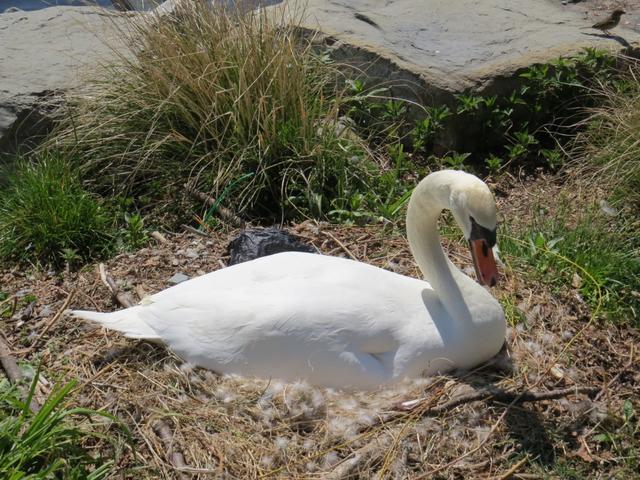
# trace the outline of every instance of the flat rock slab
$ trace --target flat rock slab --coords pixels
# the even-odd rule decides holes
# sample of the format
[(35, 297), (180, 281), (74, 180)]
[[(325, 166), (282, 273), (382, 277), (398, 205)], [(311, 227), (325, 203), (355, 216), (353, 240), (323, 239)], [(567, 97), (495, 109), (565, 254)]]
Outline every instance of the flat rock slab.
[[(338, 59), (355, 65), (376, 80), (404, 85), (393, 89), (392, 93), (428, 104), (451, 102), (453, 94), (470, 89), (483, 93), (499, 93), (520, 69), (593, 47), (617, 50), (638, 45), (640, 34), (621, 26), (614, 30), (615, 37), (608, 37), (595, 30), (584, 29), (594, 22), (575, 6), (563, 6), (559, 0), (307, 0), (301, 2), (274, 0), (247, 0), (253, 5), (286, 5), (298, 19), (297, 5), (305, 5), (303, 26), (321, 32), (334, 41), (334, 53)], [(123, 14), (90, 7), (52, 7), (30, 12), (15, 12), (0, 14), (0, 153), (10, 150), (46, 125), (46, 110), (41, 99), (81, 84), (87, 69), (104, 59), (113, 58), (114, 32), (124, 23)], [(158, 9), (169, 12), (173, 0)], [(224, 0), (228, 6), (233, 0)]]
[[(469, 89), (480, 91), (490, 88), (496, 78), (511, 76), (520, 69), (539, 63), (544, 63), (561, 56), (576, 53), (587, 47), (619, 50), (640, 42), (640, 35), (634, 31), (620, 27), (614, 30), (615, 36), (610, 38), (595, 29), (580, 29), (594, 24), (575, 8), (567, 8), (556, 0), (308, 0), (304, 20), (304, 26), (324, 33), (338, 40), (344, 53), (342, 59), (356, 63), (361, 59), (361, 65), (370, 75), (392, 80), (396, 78), (414, 81), (416, 87), (422, 87), (432, 93), (460, 92)], [(378, 66), (366, 67), (367, 62), (377, 59)]]
[(39, 129), (44, 113), (39, 111), (43, 98), (81, 84), (88, 67), (96, 65), (99, 61), (114, 56), (109, 44), (113, 44), (115, 28), (121, 21), (121, 14), (94, 7), (50, 7), (30, 12), (19, 11), (0, 14), (0, 152), (9, 149), (21, 140)]

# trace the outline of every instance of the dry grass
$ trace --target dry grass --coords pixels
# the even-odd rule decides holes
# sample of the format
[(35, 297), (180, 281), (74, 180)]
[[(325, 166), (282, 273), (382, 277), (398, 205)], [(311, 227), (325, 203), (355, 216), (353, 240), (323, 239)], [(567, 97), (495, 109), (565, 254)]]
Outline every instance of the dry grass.
[(598, 93), (603, 100), (598, 108), (593, 108), (586, 122), (587, 128), (576, 137), (573, 155), (572, 168), (579, 170), (581, 175), (590, 177), (592, 183), (609, 190), (621, 197), (622, 203), (635, 207), (640, 206), (640, 142), (638, 134), (640, 130), (640, 89), (638, 81), (640, 70), (637, 59), (621, 57), (621, 61), (627, 63), (628, 77), (621, 85), (607, 87), (603, 85)]
[(102, 193), (130, 195), (144, 205), (171, 197), (168, 203), (175, 206), (174, 198), (182, 192), (187, 181), (237, 212), (250, 211), (254, 217), (316, 208), (319, 196), (327, 205), (344, 194), (336, 185), (363, 183), (373, 165), (360, 142), (337, 131), (340, 97), (338, 70), (313, 49), (311, 38), (303, 38), (296, 28), (296, 13), (279, 10), (253, 12), (207, 7), (207, 2), (182, 2), (174, 17), (134, 17), (119, 33), (129, 47), (113, 47), (118, 60), (98, 71), (85, 90), (69, 97), (69, 105), (59, 111), (59, 128), (46, 144), (45, 149), (63, 149), (92, 187)]
[[(626, 399), (639, 411), (640, 376), (633, 366), (640, 337), (635, 329), (595, 324), (586, 305), (571, 287), (553, 293), (528, 278), (527, 272), (506, 267), (504, 280), (495, 293), (507, 308), (510, 325), (506, 350), (495, 361), (472, 372), (410, 381), (395, 387), (369, 393), (345, 392), (311, 387), (306, 384), (222, 376), (186, 365), (159, 346), (127, 340), (117, 335), (65, 317), (52, 325), (41, 348), (22, 359), (32, 362), (42, 361), (48, 377), (76, 378), (81, 384), (74, 398), (78, 405), (104, 409), (124, 420), (135, 435), (136, 453), (126, 448), (118, 459), (119, 478), (178, 478), (178, 474), (169, 462), (166, 446), (152, 428), (161, 419), (172, 430), (174, 447), (182, 452), (189, 469), (185, 478), (499, 478), (508, 473), (517, 478), (563, 477), (630, 478), (629, 456), (596, 436), (604, 430), (617, 431), (624, 422), (621, 414)], [(178, 270), (193, 276), (220, 267), (228, 240), (237, 232), (217, 232), (209, 239), (189, 234), (170, 235), (170, 245), (152, 245), (133, 254), (122, 254), (105, 265), (122, 287), (137, 297), (167, 287), (166, 280)], [(80, 273), (49, 276), (43, 272), (0, 271), (1, 288), (11, 294), (27, 289), (38, 298), (33, 316), (23, 318), (23, 307), (1, 325), (17, 353), (31, 344), (74, 288), (78, 290), (72, 307), (105, 310), (117, 309), (92, 267)], [(343, 227), (307, 222), (291, 228), (324, 253), (352, 257), (408, 275), (418, 274), (403, 236), (393, 226)], [(558, 400), (511, 406), (491, 401), (463, 405), (435, 416), (423, 415), (424, 409), (390, 415), (399, 402), (426, 397), (432, 406), (486, 385), (516, 392), (531, 388), (538, 391), (585, 386), (605, 387), (595, 399), (580, 395)], [(525, 190), (515, 181), (510, 185), (497, 185), (502, 213), (508, 218), (538, 195), (544, 195), (556, 188), (547, 181), (534, 182)], [(468, 258), (456, 234), (444, 239), (453, 261), (468, 268)], [(620, 446), (632, 441), (637, 433), (618, 441)]]

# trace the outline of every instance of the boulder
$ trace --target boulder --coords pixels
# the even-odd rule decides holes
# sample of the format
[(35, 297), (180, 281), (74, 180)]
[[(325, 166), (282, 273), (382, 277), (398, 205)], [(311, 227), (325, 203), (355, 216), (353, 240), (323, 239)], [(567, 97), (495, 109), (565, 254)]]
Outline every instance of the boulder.
[[(369, 77), (388, 83), (395, 80), (405, 84), (405, 95), (424, 103), (442, 103), (451, 98), (451, 94), (469, 90), (480, 93), (499, 90), (503, 80), (512, 78), (516, 72), (537, 63), (546, 63), (559, 57), (577, 53), (589, 46), (616, 51), (639, 45), (640, 34), (621, 26), (614, 30), (615, 35), (609, 38), (600, 31), (585, 29), (595, 22), (584, 19), (584, 12), (563, 6), (558, 0), (490, 0), (476, 1), (424, 0), (307, 0), (302, 24), (307, 28), (320, 33), (333, 43), (333, 51), (338, 60), (352, 64), (366, 72)], [(297, 9), (292, 9), (290, 15), (298, 17)]]
[[(355, 75), (365, 75), (369, 86), (383, 85), (389, 88), (389, 96), (408, 100), (418, 105), (447, 105), (453, 108), (457, 105), (456, 95), (466, 91), (480, 95), (509, 94), (520, 82), (519, 73), (535, 64), (548, 63), (562, 56), (574, 55), (589, 47), (636, 55), (640, 37), (637, 32), (624, 28), (625, 22), (613, 31), (611, 37), (589, 28), (595, 21), (585, 18), (584, 10), (564, 5), (558, 0), (487, 0), (477, 1), (423, 0), (307, 0), (302, 22), (306, 29), (316, 35), (319, 41), (330, 46), (333, 58), (339, 63), (352, 66)], [(475, 148), (480, 134), (476, 126), (458, 122), (454, 125), (449, 124), (436, 141), (440, 152), (452, 150), (471, 151)], [(289, 15), (299, 19), (301, 14), (294, 8)], [(425, 114), (419, 109), (412, 109), (417, 117)], [(628, 18), (634, 18), (632, 11)]]
[(114, 57), (110, 45), (115, 45), (117, 28), (123, 26), (123, 14), (95, 7), (50, 7), (28, 12), (16, 11), (0, 14), (0, 104), (0, 153), (12, 151), (26, 139), (42, 133), (48, 126), (47, 114), (53, 97), (57, 94), (81, 84), (88, 67), (95, 66), (98, 62)]
[[(245, 0), (244, 6), (263, 5), (275, 10), (285, 6), (296, 19), (302, 18), (303, 26), (329, 43), (336, 59), (366, 73), (373, 83), (392, 85), (391, 95), (411, 100), (421, 104), (453, 104), (455, 94), (468, 90), (481, 94), (501, 93), (512, 87), (519, 71), (536, 63), (544, 63), (563, 55), (574, 54), (589, 46), (616, 51), (635, 48), (640, 38), (637, 32), (619, 26), (611, 37), (587, 28), (592, 24), (579, 10), (555, 0), (486, 0), (473, 2), (444, 0), (307, 0), (301, 2), (274, 0)], [(112, 45), (117, 45), (117, 30), (124, 27), (124, 15), (134, 15), (92, 7), (51, 7), (29, 12), (16, 11), (0, 14), (0, 153), (12, 150), (27, 138), (46, 130), (48, 102), (55, 94), (81, 84), (86, 68), (113, 57)], [(172, 14), (176, 0), (168, 0), (154, 11), (158, 14)], [(234, 0), (206, 0), (212, 4), (230, 6)], [(142, 0), (130, 0), (135, 7)], [(452, 137), (450, 146), (455, 147), (456, 139)]]

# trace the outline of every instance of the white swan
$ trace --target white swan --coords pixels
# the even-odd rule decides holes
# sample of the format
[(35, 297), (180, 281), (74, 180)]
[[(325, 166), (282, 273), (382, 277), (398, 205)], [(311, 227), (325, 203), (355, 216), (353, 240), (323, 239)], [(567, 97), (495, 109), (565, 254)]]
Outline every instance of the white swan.
[(444, 255), (439, 240), (437, 221), (442, 209), (450, 209), (470, 243), (476, 269), (481, 283), (496, 284), (497, 272), (491, 249), (496, 242), (496, 204), (488, 187), (475, 176), (460, 171), (441, 171), (428, 175), (415, 189), (409, 202), (406, 225), (411, 250), (427, 281), (403, 276), (363, 263), (341, 258), (306, 253), (288, 252), (265, 257), (219, 270), (184, 282), (146, 298), (137, 306), (111, 313), (72, 311), (74, 315), (122, 332), (129, 337), (163, 342), (188, 362), (220, 372), (292, 380), (302, 378), (316, 385), (369, 389), (410, 377), (475, 366), (496, 354), (503, 344), (506, 327), (502, 308), (489, 292), (455, 267)]

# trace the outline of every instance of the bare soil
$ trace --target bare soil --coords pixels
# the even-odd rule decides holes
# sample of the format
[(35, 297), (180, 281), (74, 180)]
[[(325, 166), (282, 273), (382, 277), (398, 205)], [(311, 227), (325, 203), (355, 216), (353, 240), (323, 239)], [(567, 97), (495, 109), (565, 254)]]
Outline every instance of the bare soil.
[[(502, 282), (493, 292), (504, 304), (511, 322), (505, 349), (497, 358), (471, 372), (415, 380), (374, 392), (344, 392), (313, 387), (303, 382), (288, 384), (275, 380), (223, 376), (185, 364), (161, 346), (126, 339), (119, 335), (64, 316), (54, 317), (71, 294), (70, 307), (106, 311), (119, 309), (92, 265), (79, 272), (48, 273), (31, 269), (0, 271), (0, 290), (23, 299), (26, 294), (36, 296), (35, 304), (20, 301), (12, 317), (0, 319), (0, 328), (18, 359), (36, 365), (41, 361), (44, 375), (50, 384), (75, 379), (80, 383), (73, 396), (74, 405), (103, 409), (122, 419), (133, 433), (135, 450), (123, 445), (116, 457), (118, 472), (113, 478), (447, 478), (631, 478), (625, 451), (634, 435), (613, 444), (596, 436), (604, 430), (614, 432), (623, 425), (623, 404), (628, 399), (639, 412), (640, 374), (635, 366), (640, 336), (634, 328), (612, 325), (593, 315), (575, 288), (553, 289), (532, 280), (529, 272), (515, 268), (507, 257)], [(208, 238), (190, 233), (167, 233), (168, 244), (151, 241), (149, 247), (105, 261), (106, 270), (135, 300), (169, 286), (167, 280), (178, 271), (193, 276), (224, 267), (226, 246), (238, 231), (213, 232)], [(348, 256), (407, 275), (419, 276), (400, 227), (392, 225), (338, 226), (308, 221), (289, 228), (324, 254)], [(550, 204), (564, 187), (558, 179), (544, 176), (532, 180), (507, 177), (493, 185), (505, 221), (523, 222), (537, 204)], [(434, 414), (430, 409), (457, 397), (488, 388), (512, 392), (576, 389), (594, 386), (598, 393), (567, 395), (560, 399), (518, 404), (493, 400), (471, 402)], [(454, 262), (469, 270), (469, 258), (458, 234), (444, 235), (444, 245)], [(182, 452), (187, 467), (179, 471), (172, 464), (172, 452)], [(399, 403), (422, 398), (412, 411), (398, 410)], [(164, 439), (158, 433), (158, 421), (165, 426)], [(108, 423), (94, 428), (115, 431)], [(108, 449), (107, 442), (89, 447)], [(41, 394), (52, 387), (43, 384)]]

